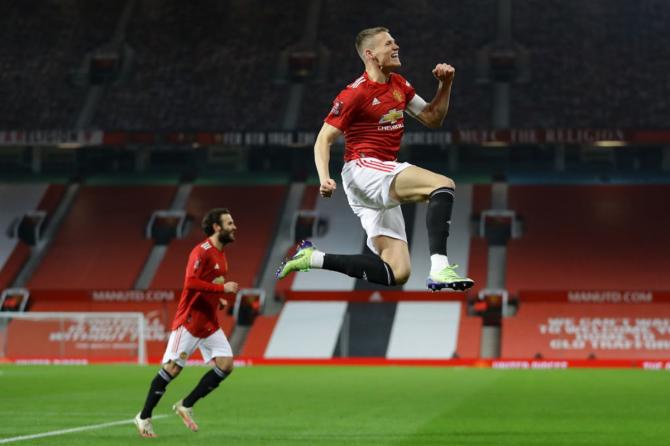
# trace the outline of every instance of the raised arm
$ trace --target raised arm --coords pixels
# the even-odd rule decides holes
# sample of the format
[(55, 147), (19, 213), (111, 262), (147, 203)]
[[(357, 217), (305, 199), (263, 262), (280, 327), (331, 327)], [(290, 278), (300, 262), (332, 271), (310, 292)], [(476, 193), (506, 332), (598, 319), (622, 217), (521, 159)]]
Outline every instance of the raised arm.
[(445, 63), (437, 64), (432, 71), (433, 76), (438, 80), (438, 86), (437, 91), (433, 99), (427, 104), (423, 105), (423, 101), (418, 96), (410, 102), (410, 112), (412, 112), (412, 106), (417, 107), (416, 102), (421, 101), (423, 110), (413, 113), (414, 117), (427, 127), (432, 128), (440, 128), (448, 112), (452, 84), (455, 74), (455, 70), (452, 66)]
[(317, 137), (314, 147), (314, 153), (315, 161), (320, 183), (320, 191), (321, 197), (329, 198), (336, 189), (336, 182), (330, 176), (329, 170), (330, 150), (332, 145), (335, 141), (342, 133), (339, 129), (327, 123), (324, 123)]

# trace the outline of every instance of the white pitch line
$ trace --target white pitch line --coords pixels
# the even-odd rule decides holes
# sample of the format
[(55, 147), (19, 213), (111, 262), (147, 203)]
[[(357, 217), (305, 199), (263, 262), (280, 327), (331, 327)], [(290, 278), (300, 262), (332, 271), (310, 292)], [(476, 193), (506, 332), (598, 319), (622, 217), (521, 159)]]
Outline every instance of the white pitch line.
[[(36, 434), (19, 436), (15, 437), (0, 439), (0, 444), (29, 440), (46, 437), (61, 435), (78, 432), (103, 428), (120, 425), (133, 423), (133, 419), (105, 423), (60, 430), (52, 431)], [(166, 418), (169, 415), (156, 415), (152, 419)]]

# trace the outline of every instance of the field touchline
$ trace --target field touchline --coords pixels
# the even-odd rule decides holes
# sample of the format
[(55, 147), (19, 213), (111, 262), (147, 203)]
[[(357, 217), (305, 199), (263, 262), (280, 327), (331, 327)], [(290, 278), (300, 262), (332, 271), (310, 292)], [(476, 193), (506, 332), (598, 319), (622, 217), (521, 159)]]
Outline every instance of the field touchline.
[[(89, 430), (99, 429), (109, 427), (133, 423), (133, 418), (125, 420), (91, 425), (59, 430), (51, 431), (35, 434), (25, 435), (0, 439), (0, 444), (23, 441), (52, 436), (62, 435)], [(157, 415), (152, 418), (154, 419), (166, 418), (168, 415), (163, 415)]]

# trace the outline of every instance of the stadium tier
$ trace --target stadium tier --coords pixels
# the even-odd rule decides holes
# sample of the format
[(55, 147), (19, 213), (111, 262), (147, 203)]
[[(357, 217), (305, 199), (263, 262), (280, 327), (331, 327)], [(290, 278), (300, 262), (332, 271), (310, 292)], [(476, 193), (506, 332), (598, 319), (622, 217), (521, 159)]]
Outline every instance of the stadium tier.
[[(667, 25), (670, 15), (669, 4), (655, 0), (631, 2), (625, 0), (580, 2), (556, 0), (531, 0), (513, 4), (512, 32), (515, 38), (529, 50), (532, 67), (532, 78), (529, 83), (514, 88), (511, 104), (512, 125), (530, 128), (555, 127), (608, 128), (613, 125), (623, 128), (665, 128), (668, 124), (667, 117), (670, 113), (670, 103), (667, 99), (667, 84), (657, 76), (670, 70), (670, 61), (664, 57), (656, 57), (664, 51), (663, 42), (670, 40), (670, 29)], [(620, 60), (627, 60), (627, 67), (621, 71)], [(559, 20), (562, 24), (559, 32), (555, 25)]]
[(516, 294), (521, 290), (612, 290), (670, 290), (670, 261), (661, 246), (670, 246), (670, 213), (665, 205), (670, 189), (668, 185), (639, 185), (519, 186), (511, 185), (509, 189), (508, 207), (516, 212), (523, 222), (523, 236), (509, 242), (507, 264), (507, 289)]
[(83, 63), (87, 53), (111, 40), (117, 22), (125, 2), (84, 2), (73, 0), (59, 0), (47, 4), (37, 1), (5, 2), (2, 7), (3, 27), (1, 32), (2, 40), (0, 47), (0, 98), (0, 129), (69, 129), (74, 126), (77, 116), (83, 107), (87, 91), (86, 86), (76, 87), (73, 74)]
[(275, 84), (281, 51), (298, 42), (304, 25), (306, 4), (304, 0), (286, 3), (263, 2), (258, 0), (241, 2), (201, 1), (197, 6), (177, 1), (159, 2), (141, 0), (136, 3), (136, 8), (127, 28), (126, 42), (134, 51), (134, 67), (128, 80), (109, 89), (104, 104), (95, 116), (94, 123), (97, 128), (132, 130), (159, 130), (174, 129), (191, 130), (280, 128), (286, 94), (286, 88)]
[(47, 254), (28, 283), (29, 289), (132, 289), (145, 263), (154, 242), (145, 237), (145, 227), (154, 209), (168, 209), (176, 191), (176, 186), (112, 186), (84, 185), (80, 189)]
[(0, 235), (0, 289), (9, 287), (28, 258), (30, 250), (29, 245), (25, 242), (20, 240), (20, 229), (21, 219), (28, 213), (32, 211), (42, 211), (46, 213), (42, 226), (42, 232), (48, 224), (50, 216), (56, 208), (64, 192), (65, 186), (56, 184), (52, 185), (42, 184), (2, 184), (0, 188), (0, 202), (2, 206), (0, 213), (0, 227), (5, 229)]
[[(430, 70), (440, 61), (450, 62), (457, 70), (447, 128), (492, 128), (494, 103), (492, 67), (518, 77), (517, 60), (524, 59), (523, 78), (510, 84), (508, 94), (510, 125), (519, 128), (665, 128), (670, 110), (664, 74), (670, 69), (662, 44), (670, 39), (668, 4), (659, 0), (569, 2), (536, 0), (512, 4), (507, 21), (494, 0), (479, 1), (477, 5), (430, 0), (384, 9), (373, 3), (324, 1), (313, 4), (304, 0), (287, 3), (199, 1), (197, 7), (175, 1), (159, 2), (140, 0), (127, 7), (126, 2), (100, 3), (60, 0), (36, 9), (33, 1), (8, 3), (3, 11), (6, 23), (0, 48), (0, 112), (0, 129), (70, 129), (80, 116), (95, 129), (137, 131), (200, 131), (318, 129), (338, 92), (363, 72), (353, 45), (356, 32), (375, 23), (388, 26), (400, 45), (403, 73), (427, 100), (436, 89)], [(83, 114), (88, 82), (96, 82), (96, 70), (103, 71), (99, 104)], [(294, 95), (291, 84), (304, 86), (304, 92)], [(482, 56), (483, 48), (495, 54), (488, 59)], [(628, 60), (625, 71), (620, 69), (619, 60)], [(105, 81), (104, 69), (114, 72)], [(100, 59), (91, 63), (91, 53)], [(562, 23), (560, 31), (553, 24)]]

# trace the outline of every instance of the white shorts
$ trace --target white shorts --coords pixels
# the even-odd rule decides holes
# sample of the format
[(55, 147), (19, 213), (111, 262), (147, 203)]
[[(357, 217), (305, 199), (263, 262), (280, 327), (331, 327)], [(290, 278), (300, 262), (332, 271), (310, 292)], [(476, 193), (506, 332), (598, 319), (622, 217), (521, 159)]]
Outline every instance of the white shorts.
[(206, 338), (198, 338), (192, 335), (183, 325), (175, 330), (171, 331), (168, 342), (162, 361), (163, 364), (169, 361), (173, 361), (182, 368), (186, 365), (187, 360), (197, 347), (199, 348), (205, 363), (216, 357), (233, 357), (232, 349), (223, 331), (219, 329)]
[(395, 161), (383, 161), (373, 158), (366, 157), (346, 162), (342, 171), (343, 188), (347, 196), (350, 207), (359, 218), (367, 236), (367, 245), (374, 253), (379, 254), (372, 243), (372, 239), (377, 236), (383, 235), (407, 242), (404, 220), (400, 204), (390, 196), (391, 184), (396, 175), (412, 165), (408, 163), (399, 163)]

